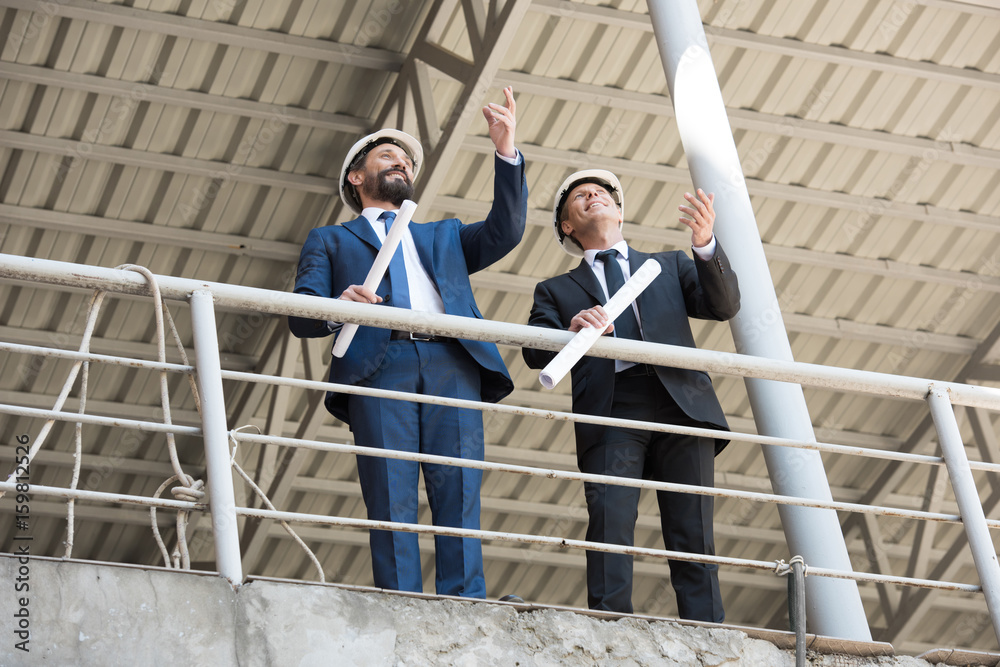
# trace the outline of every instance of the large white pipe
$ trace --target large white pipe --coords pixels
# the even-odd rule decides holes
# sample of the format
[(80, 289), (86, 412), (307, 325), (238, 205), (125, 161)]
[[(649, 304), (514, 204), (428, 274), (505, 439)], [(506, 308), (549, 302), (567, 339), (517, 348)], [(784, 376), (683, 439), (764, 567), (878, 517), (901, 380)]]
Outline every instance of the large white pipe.
[[(792, 361), (792, 355), (756, 223), (696, 0), (648, 0), (650, 15), (666, 75), (678, 129), (695, 186), (716, 194), (716, 236), (727, 252), (740, 283), (741, 311), (730, 323), (738, 352), (757, 356)], [(808, 566), (852, 570), (841, 527), (835, 511), (807, 508), (778, 507), (791, 555), (801, 555)], [(808, 623), (814, 633), (870, 642), (871, 634), (855, 581), (806, 578)], [(759, 433), (808, 441), (816, 441), (801, 386), (749, 378), (745, 382)], [(817, 452), (762, 446), (773, 488), (778, 494), (827, 500), (832, 498), (822, 460)]]

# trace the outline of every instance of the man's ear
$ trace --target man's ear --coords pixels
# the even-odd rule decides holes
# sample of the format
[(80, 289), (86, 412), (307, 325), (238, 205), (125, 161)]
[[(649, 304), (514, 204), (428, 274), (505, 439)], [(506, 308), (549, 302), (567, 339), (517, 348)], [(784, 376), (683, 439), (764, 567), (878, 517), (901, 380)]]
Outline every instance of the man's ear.
[(359, 169), (354, 171), (349, 172), (347, 178), (348, 182), (356, 187), (360, 185), (364, 179), (364, 175), (362, 170)]
[(570, 236), (572, 235), (573, 229), (568, 220), (563, 220), (560, 224), (562, 230), (565, 235)]

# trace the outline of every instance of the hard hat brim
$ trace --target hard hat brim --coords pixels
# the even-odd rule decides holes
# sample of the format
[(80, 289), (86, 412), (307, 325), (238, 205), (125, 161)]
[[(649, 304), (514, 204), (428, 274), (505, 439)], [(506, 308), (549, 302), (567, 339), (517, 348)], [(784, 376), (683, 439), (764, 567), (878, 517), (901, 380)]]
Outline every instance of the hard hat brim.
[(391, 143), (403, 149), (413, 162), (413, 172), (415, 180), (423, 161), (423, 153), (421, 144), (416, 138), (402, 131), (389, 128), (385, 128), (364, 137), (355, 143), (347, 153), (343, 165), (340, 178), (340, 198), (346, 206), (357, 214), (361, 213), (362, 209), (360, 203), (356, 198), (353, 186), (348, 190), (349, 183), (347, 179), (352, 165), (361, 154), (365, 154), (376, 146), (385, 143)]
[(571, 191), (581, 183), (592, 182), (600, 184), (609, 192), (619, 208), (622, 217), (621, 228), (624, 218), (624, 193), (618, 179), (612, 172), (601, 169), (589, 169), (576, 172), (568, 176), (563, 182), (556, 193), (553, 211), (553, 230), (555, 238), (564, 251), (575, 257), (584, 257), (583, 250), (572, 241), (566, 241), (566, 235), (561, 231), (560, 214), (566, 198)]

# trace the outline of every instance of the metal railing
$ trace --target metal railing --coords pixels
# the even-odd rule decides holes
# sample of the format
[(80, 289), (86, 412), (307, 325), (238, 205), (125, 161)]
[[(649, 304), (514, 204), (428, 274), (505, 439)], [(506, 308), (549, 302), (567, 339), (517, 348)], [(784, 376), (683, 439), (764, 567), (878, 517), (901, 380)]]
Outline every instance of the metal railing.
[[(572, 414), (567, 412), (421, 395), (221, 369), (214, 308), (346, 322), (557, 351), (573, 337), (567, 332), (447, 315), (436, 315), (246, 287), (156, 275), (159, 292), (165, 297), (190, 302), (197, 362), (192, 366), (0, 342), (0, 351), (144, 368), (162, 372), (193, 374), (197, 378), (202, 428), (0, 404), (0, 414), (204, 437), (210, 500), (206, 502), (162, 499), (94, 491), (31, 485), (31, 494), (75, 500), (133, 504), (185, 511), (211, 511), (218, 571), (236, 587), (244, 580), (236, 518), (250, 516), (278, 521), (417, 532), (704, 562), (762, 570), (780, 569), (785, 563), (612, 545), (556, 537), (365, 520), (237, 506), (232, 478), (230, 442), (311, 449), (436, 463), (554, 479), (599, 482), (752, 501), (963, 524), (982, 585), (808, 567), (809, 575), (945, 590), (983, 592), (996, 635), (1000, 638), (1000, 571), (989, 528), (1000, 528), (1000, 521), (986, 519), (971, 470), (1000, 472), (1000, 465), (968, 461), (952, 405), (1000, 410), (1000, 389), (793, 362), (611, 338), (600, 339), (589, 353), (595, 356), (797, 383), (802, 385), (927, 402), (944, 456), (933, 456), (715, 430)], [(227, 425), (222, 380), (378, 396), (556, 420), (584, 422), (722, 438), (737, 442), (789, 447), (947, 467), (960, 514), (934, 512), (631, 479), (517, 465), (364, 448), (359, 446), (244, 433)], [(125, 271), (0, 254), (0, 278), (137, 295), (149, 294), (145, 277)], [(13, 492), (17, 485), (11, 479), (0, 483), (0, 493)]]

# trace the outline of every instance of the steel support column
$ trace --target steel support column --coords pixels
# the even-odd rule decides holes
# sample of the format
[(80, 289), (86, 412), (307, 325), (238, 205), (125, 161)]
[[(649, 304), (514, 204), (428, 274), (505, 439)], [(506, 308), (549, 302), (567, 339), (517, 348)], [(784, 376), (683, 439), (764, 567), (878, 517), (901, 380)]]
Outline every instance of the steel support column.
[[(743, 307), (731, 324), (736, 347), (743, 354), (791, 361), (792, 355), (759, 234), (696, 0), (648, 0), (651, 20), (665, 70), (677, 125), (695, 185), (716, 194), (717, 238), (727, 250), (740, 282)], [(802, 555), (808, 566), (852, 570), (839, 519), (834, 511), (778, 506), (791, 555)], [(871, 636), (856, 582), (809, 577), (807, 581), (808, 622), (814, 633), (870, 642)], [(749, 378), (745, 380), (757, 428), (763, 434), (816, 441), (801, 386)], [(762, 446), (772, 485), (778, 494), (828, 500), (832, 498), (820, 453), (769, 446)]]

